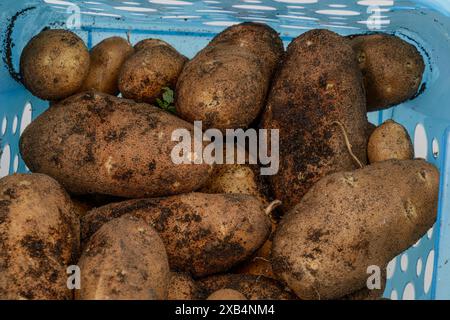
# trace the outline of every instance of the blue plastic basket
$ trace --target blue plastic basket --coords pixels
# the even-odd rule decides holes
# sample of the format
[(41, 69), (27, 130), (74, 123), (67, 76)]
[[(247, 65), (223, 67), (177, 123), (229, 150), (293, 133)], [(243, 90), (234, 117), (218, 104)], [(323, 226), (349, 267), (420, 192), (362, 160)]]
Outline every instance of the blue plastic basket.
[[(426, 158), (441, 169), (441, 181), (438, 222), (420, 241), (389, 264), (388, 271), (388, 281), (385, 296), (394, 299), (450, 299), (450, 191), (449, 187), (450, 171), (450, 105), (450, 42), (450, 0), (418, 0), (414, 1), (382, 0), (150, 0), (109, 1), (105, 0), (83, 1), (41, 0), (1, 0), (0, 5), (0, 41), (2, 49), (2, 64), (0, 70), (0, 133), (1, 143), (0, 176), (28, 171), (20, 157), (18, 146), (19, 136), (30, 121), (47, 108), (48, 103), (34, 97), (11, 76), (18, 70), (18, 61), (24, 45), (44, 27), (69, 28), (82, 37), (90, 47), (103, 39), (112, 35), (125, 36), (129, 30), (133, 42), (150, 37), (165, 39), (186, 56), (191, 57), (208, 43), (213, 36), (227, 26), (244, 21), (254, 21), (267, 23), (279, 31), (286, 44), (301, 33), (314, 28), (327, 28), (344, 35), (377, 31), (393, 33), (414, 44), (424, 55), (427, 65), (423, 86), (425, 90), (415, 99), (385, 111), (369, 114), (369, 119), (377, 125), (390, 117), (401, 123), (408, 129), (414, 140), (416, 156)], [(6, 49), (10, 44), (12, 39), (12, 51)]]

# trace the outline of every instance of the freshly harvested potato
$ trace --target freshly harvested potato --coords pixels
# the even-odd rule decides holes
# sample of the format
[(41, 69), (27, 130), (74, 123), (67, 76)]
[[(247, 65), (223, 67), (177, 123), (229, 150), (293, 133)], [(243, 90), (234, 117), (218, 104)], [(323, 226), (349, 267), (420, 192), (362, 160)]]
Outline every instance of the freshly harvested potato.
[[(364, 164), (366, 160), (367, 139), (366, 135), (367, 119), (362, 77), (348, 39), (327, 30), (312, 30), (301, 35), (290, 43), (283, 64), (278, 71), (273, 83), (266, 110), (262, 122), (262, 127), (266, 129), (279, 129), (280, 168), (278, 173), (269, 178), (276, 199), (281, 200), (284, 213), (299, 202), (309, 189), (321, 178), (331, 173), (358, 168), (358, 161)], [(350, 154), (345, 140), (348, 139), (355, 157)]]
[(20, 67), (23, 83), (29, 91), (39, 98), (46, 100), (60, 100), (72, 95), (78, 91), (83, 83), (88, 74), (90, 62), (89, 52), (83, 41), (77, 35), (72, 32), (67, 30), (54, 29), (52, 30), (46, 30), (41, 32), (30, 40), (23, 50), (20, 60)]
[(73, 293), (67, 288), (67, 267), (76, 262), (79, 248), (79, 220), (68, 195), (55, 180), (47, 176), (39, 174), (16, 174), (0, 179), (0, 300), (9, 299), (34, 299), (38, 300), (55, 299), (72, 299)]
[[(339, 299), (340, 300), (380, 300), (384, 297), (383, 296), (386, 286), (387, 275), (386, 274), (386, 268), (382, 268), (384, 269), (381, 269), (380, 289), (369, 289), (366, 284), (364, 288), (356, 291)], [(369, 275), (366, 276), (369, 277)]]
[(215, 292), (222, 289), (230, 289), (235, 290), (241, 293), (249, 300), (294, 300), (298, 299), (290, 290), (281, 283), (273, 279), (266, 278), (262, 276), (235, 274), (228, 274), (224, 275), (217, 275), (198, 280), (197, 285), (199, 289), (199, 299), (205, 299)]
[(202, 50), (190, 61), (184, 67), (177, 84), (176, 112), (183, 118), (190, 122), (201, 120), (205, 129), (210, 128), (224, 129), (231, 128), (247, 128), (263, 109), (272, 76), (283, 53), (283, 44), (276, 31), (266, 25), (257, 23), (243, 23), (228, 28), (215, 37), (206, 48)]
[(225, 271), (250, 257), (266, 240), (270, 231), (270, 222), (265, 213), (263, 204), (252, 196), (237, 194), (214, 194), (192, 193), (163, 198), (131, 200), (94, 209), (82, 219), (82, 238), (84, 242), (105, 222), (122, 215), (129, 214), (140, 217), (157, 230), (165, 243), (172, 271), (188, 272), (194, 276), (199, 277)]
[(231, 289), (220, 289), (211, 294), (207, 299), (208, 300), (247, 300), (246, 298), (243, 294), (238, 291)]
[(83, 252), (78, 264), (81, 271), (81, 289), (76, 291), (76, 299), (81, 300), (162, 300), (167, 298), (170, 276), (170, 272), (167, 255), (162, 240), (154, 229), (139, 218), (131, 216), (123, 216), (104, 224), (92, 237)]
[(302, 299), (335, 299), (351, 293), (365, 286), (368, 277), (367, 270), (369, 266), (386, 266), (389, 261), (415, 243), (435, 222), (436, 217), (439, 183), (439, 174), (436, 168), (423, 160), (388, 160), (371, 165), (359, 170), (335, 173), (322, 179), (313, 186), (298, 205), (285, 216), (278, 227), (273, 241), (272, 262), (274, 273), (281, 279)]
[(195, 282), (187, 273), (172, 272), (168, 291), (168, 295), (167, 300), (197, 300), (197, 287)]
[(122, 66), (128, 57), (134, 52), (133, 48), (128, 41), (120, 37), (111, 37), (106, 39), (105, 39), (92, 48), (90, 52), (90, 63), (89, 72), (82, 86), (80, 91), (85, 91), (94, 90), (113, 95), (119, 94), (118, 83), (119, 74)]
[(160, 46), (165, 46), (175, 50), (170, 44), (162, 40), (158, 39), (148, 38), (150, 39), (146, 39), (142, 40), (135, 44), (134, 49), (136, 51), (140, 51), (140, 50), (152, 48)]
[(154, 103), (156, 99), (161, 95), (164, 87), (169, 87), (174, 88), (187, 58), (179, 53), (171, 46), (165, 43), (161, 40), (151, 39), (140, 43), (137, 47), (134, 54), (126, 60), (121, 69), (118, 82), (120, 92), (124, 98), (128, 98), (140, 102)]
[(131, 198), (154, 197), (188, 192), (198, 189), (209, 177), (213, 167), (206, 164), (175, 164), (171, 157), (172, 148), (179, 142), (171, 141), (172, 132), (177, 129), (184, 128), (191, 132), (191, 137), (194, 137), (192, 125), (158, 108), (144, 104), (138, 104), (128, 100), (90, 91), (72, 96), (44, 112), (25, 129), (20, 141), (20, 150), (24, 160), (31, 171), (45, 173), (53, 177), (65, 186), (67, 190), (74, 194), (103, 194)]
[(425, 65), (422, 56), (414, 46), (395, 36), (384, 34), (373, 34), (369, 35), (357, 35), (351, 37), (351, 42), (358, 59), (359, 65), (363, 73), (367, 99), (367, 107), (368, 111), (373, 111), (385, 109), (391, 106), (399, 104), (414, 97), (417, 92), (422, 81)]
[(401, 160), (414, 159), (414, 148), (407, 130), (401, 125), (392, 120), (388, 120), (374, 130), (369, 139), (367, 151), (369, 162), (373, 163), (393, 159)]

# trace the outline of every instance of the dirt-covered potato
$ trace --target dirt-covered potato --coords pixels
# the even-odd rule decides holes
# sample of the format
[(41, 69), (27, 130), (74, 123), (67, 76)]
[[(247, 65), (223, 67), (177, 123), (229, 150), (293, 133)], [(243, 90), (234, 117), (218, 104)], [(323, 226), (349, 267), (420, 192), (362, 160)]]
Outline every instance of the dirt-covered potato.
[(326, 30), (313, 30), (303, 34), (290, 43), (283, 63), (275, 77), (261, 126), (266, 129), (280, 129), (280, 139), (279, 143), (280, 159), (279, 173), (269, 177), (275, 198), (282, 201), (284, 211), (288, 210), (300, 201), (306, 192), (322, 177), (335, 172), (357, 168), (358, 164), (349, 152), (346, 142), (347, 137), (357, 159), (365, 164), (366, 158), (367, 139), (366, 134), (367, 120), (362, 76), (348, 39)]
[(154, 103), (156, 99), (161, 95), (164, 87), (174, 88), (187, 58), (179, 53), (172, 46), (165, 44), (162, 40), (150, 39), (146, 41), (140, 42), (137, 47), (134, 54), (126, 60), (121, 69), (118, 82), (120, 92), (124, 98), (128, 98), (140, 102)]
[[(380, 286), (380, 289), (375, 289), (377, 288), (369, 289), (367, 286), (367, 282), (364, 288), (363, 288), (343, 297), (338, 300), (380, 300), (383, 298), (383, 294), (386, 288), (386, 283), (387, 279), (386, 268), (383, 268), (379, 271), (381, 271), (379, 282)], [(367, 274), (367, 278), (371, 275)]]
[(76, 291), (76, 300), (162, 300), (167, 298), (170, 276), (170, 271), (166, 252), (162, 241), (157, 232), (148, 224), (136, 217), (130, 216), (124, 216), (104, 224), (92, 237), (84, 250), (78, 263), (81, 271), (81, 289)]
[(16, 174), (0, 179), (0, 300), (9, 299), (34, 299), (38, 300), (55, 299), (72, 299), (73, 293), (67, 288), (67, 268), (76, 262), (79, 249), (79, 220), (69, 196), (55, 180), (47, 176), (39, 174)]
[(208, 300), (247, 300), (246, 298), (243, 294), (238, 291), (231, 289), (221, 289), (212, 293), (207, 299)]
[(160, 234), (166, 246), (172, 271), (188, 272), (194, 276), (199, 277), (225, 271), (250, 257), (266, 240), (270, 231), (270, 222), (266, 215), (264, 205), (252, 196), (237, 194), (214, 194), (192, 193), (163, 198), (131, 200), (94, 209), (82, 219), (82, 241), (88, 239), (104, 222), (126, 214), (140, 217), (155, 228)]
[(20, 60), (20, 69), (23, 83), (31, 93), (40, 98), (46, 100), (61, 100), (77, 92), (88, 74), (90, 62), (89, 52), (82, 39), (72, 32), (67, 30), (54, 29), (43, 31), (31, 39), (23, 50)]
[(133, 48), (128, 41), (120, 37), (111, 37), (106, 39), (105, 39), (92, 48), (90, 52), (90, 63), (89, 72), (80, 90), (81, 91), (95, 90), (101, 92), (113, 95), (117, 95), (119, 93), (118, 84), (119, 73), (123, 64), (130, 55), (134, 52)]
[(167, 300), (196, 300), (198, 295), (197, 290), (197, 286), (194, 280), (186, 273), (172, 272), (168, 290), (168, 295)]
[(205, 129), (210, 128), (224, 129), (229, 128), (247, 128), (262, 111), (270, 84), (271, 78), (283, 53), (283, 44), (276, 31), (266, 25), (257, 23), (244, 23), (227, 28), (215, 37), (206, 48), (202, 50), (190, 61), (186, 64), (177, 83), (176, 110), (180, 116), (190, 122), (201, 120)]
[(71, 97), (48, 109), (27, 127), (20, 140), (20, 150), (24, 160), (31, 171), (48, 174), (64, 185), (69, 192), (76, 194), (104, 194), (132, 198), (161, 196), (189, 192), (197, 189), (205, 183), (212, 171), (212, 167), (206, 164), (175, 164), (172, 160), (171, 153), (177, 142), (170, 139), (175, 129), (187, 129), (194, 138), (192, 125), (158, 108), (145, 104), (137, 104), (132, 101), (100, 93), (86, 92)]
[(222, 289), (230, 289), (235, 290), (241, 293), (249, 300), (294, 300), (299, 299), (290, 290), (281, 283), (273, 279), (266, 278), (262, 276), (235, 274), (227, 274), (225, 275), (217, 275), (198, 280), (197, 284), (199, 291), (199, 299), (205, 299), (215, 292)]
[(393, 159), (401, 160), (414, 159), (414, 148), (407, 130), (400, 124), (392, 120), (388, 120), (373, 131), (369, 139), (367, 151), (369, 162), (373, 163)]
[(417, 92), (422, 81), (425, 65), (422, 57), (418, 50), (411, 44), (395, 36), (384, 34), (373, 34), (369, 35), (357, 35), (351, 37), (351, 42), (355, 52), (364, 77), (364, 81), (367, 99), (367, 107), (368, 111), (374, 111), (387, 108), (405, 101), (414, 97)]
[(439, 182), (439, 172), (434, 166), (422, 160), (388, 160), (371, 165), (359, 170), (335, 173), (322, 179), (312, 187), (299, 204), (284, 217), (277, 229), (273, 243), (273, 258), (272, 262), (274, 273), (281, 279), (302, 299), (335, 299), (351, 293), (365, 286), (368, 276), (367, 271), (370, 266), (385, 267), (389, 261), (415, 243), (433, 224), (436, 218)]

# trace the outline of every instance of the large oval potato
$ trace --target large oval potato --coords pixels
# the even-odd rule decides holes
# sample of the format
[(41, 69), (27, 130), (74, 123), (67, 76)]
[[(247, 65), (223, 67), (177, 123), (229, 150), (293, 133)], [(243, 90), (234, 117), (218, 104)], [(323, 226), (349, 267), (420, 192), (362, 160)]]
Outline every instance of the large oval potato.
[(177, 114), (188, 121), (202, 120), (204, 128), (215, 128), (219, 129), (234, 128), (247, 128), (262, 110), (270, 84), (271, 78), (283, 53), (283, 47), (282, 42), (275, 30), (266, 25), (257, 23), (243, 23), (228, 28), (215, 37), (206, 48), (202, 50), (190, 61), (186, 64), (178, 80), (176, 94), (176, 106)]
[(78, 264), (81, 271), (81, 289), (76, 291), (76, 299), (81, 300), (162, 300), (167, 298), (170, 275), (170, 271), (167, 256), (163, 242), (155, 230), (139, 218), (131, 216), (124, 216), (104, 224), (92, 237), (83, 252)]
[(111, 37), (103, 40), (92, 48), (90, 52), (90, 65), (88, 74), (81, 87), (80, 91), (85, 91), (94, 90), (113, 95), (119, 94), (118, 83), (119, 74), (122, 66), (128, 57), (134, 52), (133, 48), (128, 41), (120, 37)]
[(161, 94), (164, 87), (174, 88), (187, 58), (176, 51), (173, 47), (161, 40), (153, 39), (148, 39), (138, 43), (137, 47), (134, 54), (126, 60), (121, 69), (118, 82), (120, 92), (124, 98), (128, 98), (140, 102), (153, 103)]
[(179, 142), (171, 141), (171, 136), (174, 130), (185, 129), (189, 131), (193, 140), (193, 125), (150, 105), (135, 103), (131, 101), (100, 93), (87, 92), (76, 95), (65, 100), (44, 112), (25, 129), (20, 141), (20, 150), (24, 160), (31, 171), (45, 173), (53, 177), (65, 186), (68, 191), (76, 194), (95, 193), (134, 198), (161, 196), (188, 192), (198, 189), (208, 178), (212, 170), (211, 166), (204, 164), (175, 164), (171, 157), (172, 148)]
[(422, 81), (425, 65), (421, 55), (415, 46), (395, 36), (386, 34), (372, 34), (370, 35), (361, 35), (351, 36), (351, 42), (357, 56), (359, 64), (363, 74), (367, 100), (367, 107), (368, 111), (375, 111), (385, 109), (405, 101), (414, 97), (417, 92)]
[(390, 160), (377, 163), (355, 171), (335, 173), (324, 178), (314, 185), (298, 205), (283, 218), (276, 232), (273, 243), (273, 267), (275, 274), (285, 281), (292, 290), (302, 299), (335, 299), (351, 293), (365, 286), (368, 277), (367, 270), (368, 266), (377, 266), (383, 268), (389, 261), (415, 243), (433, 224), (436, 218), (439, 182), (439, 173), (434, 166), (422, 160)]
[(133, 200), (104, 206), (93, 210), (82, 219), (82, 237), (83, 241), (89, 238), (104, 222), (126, 214), (131, 214), (142, 218), (159, 232), (166, 246), (170, 264), (173, 271), (188, 272), (197, 277), (225, 271), (252, 255), (266, 240), (270, 231), (270, 222), (265, 213), (263, 204), (252, 196), (237, 194), (213, 194), (191, 193), (164, 198)]
[(269, 178), (276, 199), (282, 200), (284, 212), (296, 205), (313, 184), (326, 175), (343, 170), (350, 170), (357, 167), (357, 162), (350, 154), (345, 142), (347, 136), (357, 158), (364, 164), (366, 160), (367, 137), (366, 133), (367, 121), (363, 83), (360, 71), (348, 39), (326, 30), (312, 30), (301, 35), (290, 43), (285, 59), (274, 80), (261, 127), (268, 129), (278, 129), (280, 137), (279, 145), (280, 159), (279, 172)]
[(61, 100), (77, 92), (88, 74), (90, 62), (89, 52), (83, 41), (77, 35), (70, 31), (66, 30), (53, 29), (43, 31), (31, 39), (22, 51), (20, 62), (20, 69), (24, 85), (36, 96), (45, 100)]
[(39, 300), (72, 299), (73, 294), (67, 287), (67, 267), (76, 262), (79, 249), (80, 236), (79, 219), (73, 207), (69, 196), (55, 180), (47, 176), (39, 174), (16, 174), (0, 179), (0, 299), (35, 299)]
[(199, 299), (205, 299), (213, 293), (222, 289), (230, 289), (235, 290), (241, 293), (249, 300), (297, 300), (298, 298), (286, 287), (281, 283), (273, 279), (265, 278), (264, 276), (260, 276), (236, 274), (226, 274), (224, 275), (217, 275), (208, 277), (197, 281)]

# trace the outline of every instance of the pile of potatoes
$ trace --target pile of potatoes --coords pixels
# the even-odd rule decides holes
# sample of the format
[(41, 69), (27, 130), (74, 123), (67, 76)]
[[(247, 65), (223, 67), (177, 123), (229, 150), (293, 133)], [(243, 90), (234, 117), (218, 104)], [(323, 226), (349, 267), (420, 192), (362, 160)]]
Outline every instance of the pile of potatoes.
[[(277, 32), (265, 24), (243, 23), (225, 29), (190, 61), (162, 39), (146, 39), (132, 46), (129, 41), (118, 37), (106, 38), (89, 51), (81, 39), (68, 30), (45, 30), (31, 40), (23, 50), (20, 63), (23, 85), (35, 95), (51, 102), (51, 106), (27, 127), (20, 139), (20, 153), (31, 173), (10, 175), (0, 180), (0, 299), (169, 299), (173, 300), (318, 299), (379, 299), (384, 291), (382, 286), (373, 291), (366, 288), (368, 266), (379, 266), (384, 275), (387, 263), (418, 240), (435, 223), (440, 175), (434, 166), (421, 159), (415, 159), (411, 141), (405, 128), (391, 119), (378, 127), (368, 124), (367, 111), (380, 110), (412, 98), (420, 85), (424, 68), (423, 59), (415, 47), (394, 36), (383, 34), (343, 37), (328, 30), (311, 30), (294, 39), (285, 50)], [(256, 164), (174, 164), (169, 157), (176, 142), (171, 140), (172, 131), (181, 128), (193, 133), (195, 120), (203, 120), (204, 128), (231, 129), (259, 128), (280, 130), (280, 168), (277, 175), (261, 177)], [(175, 92), (174, 114), (153, 105), (168, 87)], [(80, 287), (68, 287), (69, 266), (77, 266)]]

